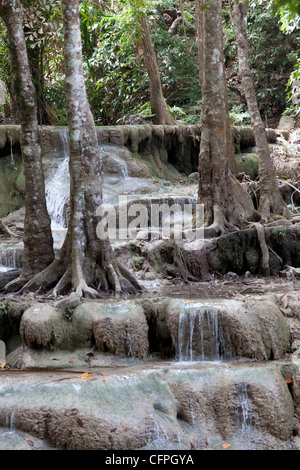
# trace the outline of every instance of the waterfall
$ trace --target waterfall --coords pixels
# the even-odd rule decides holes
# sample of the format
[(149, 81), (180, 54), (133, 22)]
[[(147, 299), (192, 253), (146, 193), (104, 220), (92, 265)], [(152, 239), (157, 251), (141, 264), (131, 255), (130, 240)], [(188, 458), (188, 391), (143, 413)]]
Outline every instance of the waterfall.
[(22, 243), (12, 243), (9, 242), (5, 243), (0, 243), (0, 271), (3, 272), (13, 269), (20, 268), (22, 265), (22, 255), (23, 247)]
[(128, 168), (126, 162), (119, 157), (115, 155), (111, 154), (111, 157), (117, 165), (120, 171), (120, 176), (125, 179), (129, 177)]
[(252, 420), (250, 414), (250, 401), (248, 397), (248, 384), (244, 382), (240, 382), (236, 385), (238, 386), (238, 390), (236, 399), (237, 403), (236, 410), (236, 416), (237, 422), (241, 427), (241, 433), (243, 438), (247, 441), (251, 440), (250, 439), (251, 422)]
[(186, 361), (193, 361), (193, 333), (195, 324), (195, 320), (198, 314), (192, 310), (188, 316), (186, 313), (181, 313), (179, 317), (178, 341), (179, 357), (179, 362)]
[(47, 207), (49, 215), (51, 219), (51, 225), (53, 230), (58, 230), (66, 228), (66, 220), (65, 209), (70, 193), (69, 161), (68, 135), (67, 131), (60, 131), (60, 137), (63, 148), (63, 159), (58, 162), (57, 168), (52, 175), (46, 182), (45, 187)]
[(15, 415), (14, 410), (9, 417), (8, 415), (6, 418), (6, 429), (9, 431), (5, 431), (8, 433), (13, 434), (15, 433)]
[(178, 353), (180, 362), (193, 361), (197, 360), (204, 361), (220, 361), (223, 355), (224, 345), (222, 330), (219, 324), (219, 318), (222, 311), (219, 307), (197, 306), (187, 306), (185, 312), (180, 313), (179, 317), (178, 332)]

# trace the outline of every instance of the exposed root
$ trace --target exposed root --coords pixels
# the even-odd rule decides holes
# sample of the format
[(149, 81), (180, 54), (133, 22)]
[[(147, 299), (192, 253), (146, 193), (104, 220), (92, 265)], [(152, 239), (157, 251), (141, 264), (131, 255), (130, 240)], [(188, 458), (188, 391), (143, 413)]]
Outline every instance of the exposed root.
[(57, 258), (44, 270), (36, 275), (30, 280), (26, 279), (21, 276), (7, 284), (5, 288), (5, 292), (15, 292), (22, 294), (29, 292), (34, 292), (40, 294), (48, 293), (49, 296), (56, 298), (60, 295), (75, 292), (79, 298), (91, 298), (93, 299), (102, 298), (110, 292), (113, 292), (118, 297), (126, 293), (135, 294), (142, 289), (135, 277), (123, 266), (114, 259), (104, 267), (96, 266), (94, 279), (89, 282), (82, 265), (78, 260), (66, 267), (61, 259)]
[(15, 234), (5, 225), (1, 219), (0, 220), (0, 235), (5, 237), (6, 238), (18, 238), (20, 237)]
[(20, 276), (14, 279), (8, 283), (6, 285), (4, 288), (4, 292), (7, 293), (18, 293), (22, 288), (29, 280), (25, 278), (20, 275)]
[(260, 223), (252, 223), (255, 228), (257, 232), (258, 240), (260, 245), (262, 256), (262, 264), (261, 262), (263, 274), (266, 276), (270, 276), (269, 256), (269, 252), (267, 244), (266, 245), (264, 226)]
[(226, 220), (221, 209), (219, 205), (215, 204), (213, 208), (214, 220), (212, 224), (204, 228), (204, 234), (205, 238), (215, 238), (230, 232), (239, 230), (240, 228), (236, 225), (230, 221)]

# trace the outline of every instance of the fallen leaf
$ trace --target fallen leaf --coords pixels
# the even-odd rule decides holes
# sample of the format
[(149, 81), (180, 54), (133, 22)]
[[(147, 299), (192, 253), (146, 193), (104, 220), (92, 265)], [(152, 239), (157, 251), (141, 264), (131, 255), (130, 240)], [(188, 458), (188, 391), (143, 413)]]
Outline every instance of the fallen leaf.
[(221, 446), (225, 449), (231, 446), (231, 444), (230, 443), (226, 443)]
[(109, 432), (114, 433), (117, 429), (117, 427), (114, 428)]
[(123, 429), (123, 431), (124, 433), (129, 431), (131, 428), (127, 428), (127, 427)]
[(293, 380), (289, 378), (284, 380), (286, 381), (284, 382), (288, 383), (292, 383), (293, 381)]
[(190, 444), (191, 450), (196, 450), (195, 446), (191, 443)]
[(33, 447), (34, 445), (33, 441), (27, 438), (25, 438), (25, 439), (27, 443), (30, 447)]
[(285, 309), (288, 305), (288, 298), (286, 297), (284, 297), (282, 301), (282, 308)]
[(79, 426), (82, 427), (83, 427), (83, 423), (81, 419), (78, 417), (77, 416), (76, 420)]
[(5, 367), (6, 363), (1, 363), (0, 366), (2, 370), (4, 367)]
[(95, 376), (91, 373), (90, 372), (86, 373), (83, 373), (80, 378), (83, 380), (87, 380), (92, 378)]

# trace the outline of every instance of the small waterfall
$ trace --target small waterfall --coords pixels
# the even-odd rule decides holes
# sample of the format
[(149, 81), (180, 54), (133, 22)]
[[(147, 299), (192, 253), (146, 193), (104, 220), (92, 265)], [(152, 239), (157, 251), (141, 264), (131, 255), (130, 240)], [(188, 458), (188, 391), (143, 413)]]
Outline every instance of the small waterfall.
[(0, 245), (0, 271), (4, 272), (12, 269), (16, 269), (22, 267), (22, 257), (23, 245), (19, 243), (5, 243)]
[(198, 314), (192, 310), (188, 316), (186, 313), (181, 313), (179, 317), (178, 341), (179, 357), (179, 362), (188, 361), (193, 361), (193, 333), (195, 324), (195, 320)]
[(7, 429), (6, 433), (14, 434), (16, 432), (15, 427), (15, 415), (14, 410), (9, 417), (8, 415), (6, 418), (6, 429)]
[(117, 165), (120, 171), (120, 175), (122, 178), (127, 179), (129, 176), (128, 168), (126, 162), (120, 158), (115, 155), (111, 155), (111, 157)]
[(179, 314), (178, 335), (178, 353), (180, 362), (193, 361), (198, 360), (203, 361), (218, 361), (222, 360), (224, 348), (223, 334), (219, 324), (219, 320), (222, 310), (216, 307), (192, 306), (187, 308), (188, 311), (183, 312)]
[(62, 144), (64, 157), (62, 161), (60, 161), (56, 170), (46, 182), (45, 187), (47, 207), (52, 223), (52, 229), (57, 230), (66, 228), (66, 222), (65, 209), (70, 193), (69, 161), (68, 135), (67, 131), (60, 131), (60, 137)]
[(241, 427), (241, 437), (247, 441), (250, 441), (250, 437), (251, 425), (252, 419), (250, 413), (250, 401), (248, 397), (248, 387), (247, 383), (243, 382), (237, 383), (238, 389), (236, 400), (237, 403), (236, 408), (236, 416), (237, 422)]
[(115, 146), (108, 144), (101, 144), (99, 147), (101, 166), (103, 163), (103, 167), (104, 173), (106, 169), (105, 167), (107, 159), (114, 163), (111, 168), (111, 174), (107, 174), (107, 176), (117, 176), (116, 171), (117, 169), (118, 176), (124, 179), (128, 179), (129, 175), (127, 164), (120, 155), (122, 154), (122, 150)]

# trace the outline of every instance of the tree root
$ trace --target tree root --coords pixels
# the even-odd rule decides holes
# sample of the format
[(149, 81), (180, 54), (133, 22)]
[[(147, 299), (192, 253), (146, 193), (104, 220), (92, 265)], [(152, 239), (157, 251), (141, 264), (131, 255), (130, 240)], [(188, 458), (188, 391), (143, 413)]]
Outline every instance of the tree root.
[(5, 292), (16, 292), (22, 294), (29, 292), (34, 292), (37, 294), (43, 294), (47, 293), (49, 297), (56, 298), (61, 295), (73, 292), (80, 298), (90, 298), (94, 299), (106, 297), (109, 292), (114, 292), (116, 297), (126, 293), (135, 294), (143, 289), (133, 275), (122, 265), (114, 259), (104, 267), (97, 266), (95, 270), (95, 276), (93, 280), (89, 282), (83, 268), (82, 264), (77, 260), (66, 267), (60, 258), (56, 258), (46, 269), (36, 275), (30, 280), (20, 277), (7, 284), (5, 288)]
[(219, 205), (215, 204), (213, 208), (214, 220), (212, 224), (204, 228), (204, 238), (215, 238), (227, 233), (234, 231), (240, 230), (240, 227), (239, 227), (230, 221), (226, 219)]
[(267, 244), (266, 244), (264, 227), (261, 223), (258, 222), (253, 224), (257, 232), (258, 240), (260, 245), (262, 256), (262, 264), (261, 262), (263, 274), (266, 276), (270, 276), (269, 256), (269, 252)]
[(11, 231), (3, 222), (0, 218), (0, 234), (6, 238), (19, 238), (19, 236), (18, 236)]

